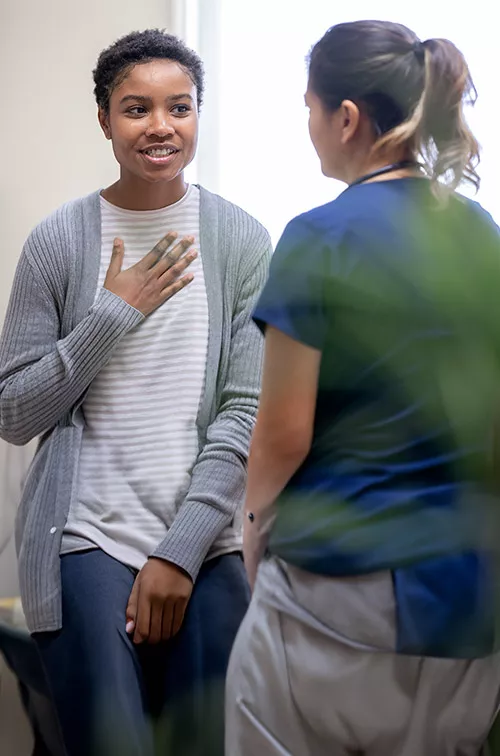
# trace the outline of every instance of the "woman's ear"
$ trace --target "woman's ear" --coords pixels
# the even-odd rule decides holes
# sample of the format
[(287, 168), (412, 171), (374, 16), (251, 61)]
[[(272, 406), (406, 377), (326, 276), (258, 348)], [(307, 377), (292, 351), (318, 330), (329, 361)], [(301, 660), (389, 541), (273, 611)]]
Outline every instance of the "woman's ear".
[(107, 140), (111, 140), (111, 129), (109, 123), (109, 114), (101, 107), (99, 107), (98, 112), (98, 117), (99, 123), (104, 134)]
[(340, 108), (341, 114), (341, 143), (346, 144), (352, 140), (358, 129), (360, 121), (360, 111), (358, 106), (352, 100), (344, 100), (341, 104)]

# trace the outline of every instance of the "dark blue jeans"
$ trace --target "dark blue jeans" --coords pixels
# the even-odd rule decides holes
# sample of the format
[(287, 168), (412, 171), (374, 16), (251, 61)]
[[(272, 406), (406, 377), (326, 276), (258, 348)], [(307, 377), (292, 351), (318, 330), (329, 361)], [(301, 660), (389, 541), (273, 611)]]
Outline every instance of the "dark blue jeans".
[(62, 556), (61, 561), (63, 601), (63, 627), (59, 632), (35, 634), (35, 638), (58, 715), (68, 756), (224, 756), (224, 685), (227, 666), (234, 639), (249, 602), (249, 590), (240, 554), (231, 554), (208, 561), (202, 568), (194, 588), (181, 630), (172, 640), (158, 646), (134, 645), (125, 631), (125, 611), (136, 573), (99, 550)]

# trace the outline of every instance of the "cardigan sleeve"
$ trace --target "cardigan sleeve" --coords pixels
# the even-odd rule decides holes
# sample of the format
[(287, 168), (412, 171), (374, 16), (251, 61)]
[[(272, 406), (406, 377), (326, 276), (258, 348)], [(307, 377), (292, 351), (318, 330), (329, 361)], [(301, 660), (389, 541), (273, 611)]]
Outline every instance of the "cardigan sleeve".
[(260, 390), (264, 340), (252, 317), (254, 308), (266, 281), (272, 248), (268, 233), (254, 220), (251, 234), (247, 234), (247, 242), (239, 252), (244, 263), (233, 313), (228, 367), (215, 419), (208, 427), (206, 442), (193, 469), (190, 488), (165, 538), (151, 556), (164, 559), (179, 566), (195, 580), (210, 548), (221, 533), (233, 521), (236, 511), (243, 507), (246, 484), (248, 451), (257, 413)]
[(60, 338), (60, 304), (49, 281), (59, 279), (62, 273), (57, 264), (58, 255), (54, 253), (54, 246), (63, 246), (62, 238), (58, 239), (53, 227), (41, 225), (31, 234), (25, 245), (17, 268), (0, 342), (0, 437), (13, 444), (24, 445), (34, 438), (50, 430), (79, 400), (123, 336), (143, 319), (143, 315), (111, 292), (102, 289), (97, 301), (86, 317), (64, 338)]

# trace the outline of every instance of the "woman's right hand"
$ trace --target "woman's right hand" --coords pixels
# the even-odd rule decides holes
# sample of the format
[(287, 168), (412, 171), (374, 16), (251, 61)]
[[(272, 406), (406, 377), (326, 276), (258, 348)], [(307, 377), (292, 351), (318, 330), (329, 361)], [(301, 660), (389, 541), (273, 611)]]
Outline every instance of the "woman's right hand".
[(189, 274), (182, 276), (182, 274), (197, 256), (195, 251), (187, 251), (194, 241), (194, 237), (185, 237), (169, 251), (177, 236), (176, 232), (168, 232), (144, 258), (126, 270), (122, 270), (124, 254), (124, 245), (122, 240), (117, 237), (114, 241), (112, 255), (104, 283), (104, 287), (119, 297), (146, 316), (150, 314), (192, 281), (193, 275)]

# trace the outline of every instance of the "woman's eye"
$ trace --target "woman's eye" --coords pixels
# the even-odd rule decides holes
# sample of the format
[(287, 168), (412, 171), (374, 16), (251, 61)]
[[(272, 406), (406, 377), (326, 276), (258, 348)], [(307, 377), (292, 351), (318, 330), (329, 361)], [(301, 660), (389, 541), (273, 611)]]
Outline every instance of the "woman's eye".
[(127, 113), (134, 115), (142, 115), (146, 113), (146, 109), (142, 106), (137, 105), (132, 107), (128, 109)]
[(183, 115), (187, 114), (190, 110), (190, 108), (188, 105), (180, 104), (175, 106), (173, 110), (176, 114)]

